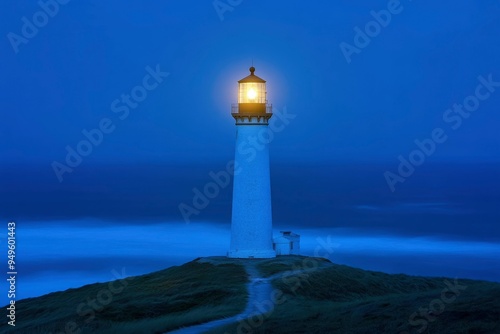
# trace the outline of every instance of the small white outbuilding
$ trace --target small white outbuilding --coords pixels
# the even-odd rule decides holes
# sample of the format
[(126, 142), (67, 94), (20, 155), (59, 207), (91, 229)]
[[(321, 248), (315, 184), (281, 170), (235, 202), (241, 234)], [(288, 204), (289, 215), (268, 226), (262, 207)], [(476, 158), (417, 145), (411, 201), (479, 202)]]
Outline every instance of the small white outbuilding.
[(280, 231), (281, 235), (278, 236), (273, 239), (273, 248), (275, 251), (277, 256), (282, 255), (300, 255), (300, 235), (294, 233), (290, 231)]

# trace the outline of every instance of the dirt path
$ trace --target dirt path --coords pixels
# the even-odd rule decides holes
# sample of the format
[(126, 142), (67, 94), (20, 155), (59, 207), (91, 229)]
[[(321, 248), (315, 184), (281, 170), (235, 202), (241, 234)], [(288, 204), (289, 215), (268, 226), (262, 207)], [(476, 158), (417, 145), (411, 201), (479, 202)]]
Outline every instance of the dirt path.
[(254, 263), (248, 263), (243, 265), (249, 275), (250, 281), (247, 286), (249, 295), (248, 299), (247, 306), (243, 312), (232, 317), (211, 321), (206, 323), (183, 328), (167, 333), (170, 334), (193, 334), (202, 333), (209, 330), (245, 319), (253, 315), (259, 314), (263, 313), (256, 307), (261, 303), (270, 299), (272, 289), (271, 280), (276, 277), (261, 278), (257, 269)]
[[(250, 317), (274, 311), (274, 304), (270, 302), (273, 289), (271, 282), (277, 278), (281, 278), (318, 269), (319, 268), (315, 268), (283, 272), (278, 273), (269, 277), (264, 278), (260, 277), (260, 274), (256, 267), (256, 263), (252, 261), (242, 264), (249, 276), (249, 282), (247, 286), (249, 296), (248, 299), (247, 305), (244, 311), (232, 317), (216, 320), (201, 324), (187, 327), (169, 332), (167, 334), (194, 334), (203, 333), (221, 326), (237, 322), (250, 318)], [(259, 306), (265, 304), (266, 306), (264, 313)]]

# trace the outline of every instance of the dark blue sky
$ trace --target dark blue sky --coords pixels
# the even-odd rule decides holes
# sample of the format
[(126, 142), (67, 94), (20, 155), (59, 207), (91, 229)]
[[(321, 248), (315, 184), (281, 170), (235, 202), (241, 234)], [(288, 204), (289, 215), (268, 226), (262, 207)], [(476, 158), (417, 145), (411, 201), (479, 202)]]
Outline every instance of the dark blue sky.
[[(1, 39), (0, 157), (2, 166), (2, 198), (4, 219), (65, 219), (80, 218), (180, 220), (178, 203), (192, 200), (192, 189), (209, 182), (208, 172), (221, 170), (234, 156), (235, 128), (229, 106), (236, 101), (237, 80), (247, 75), (252, 59), (259, 75), (268, 81), (268, 96), (275, 109), (295, 116), (271, 142), (271, 159), (275, 221), (290, 224), (383, 226), (405, 232), (419, 230), (419, 225), (411, 224), (401, 227), (393, 208), (409, 208), (407, 221), (452, 222), (458, 214), (464, 227), (454, 234), (468, 235), (466, 225), (478, 219), (489, 227), (498, 219), (499, 178), (497, 164), (500, 160), (499, 112), (500, 102), (500, 4), (496, 1), (347, 1), (277, 2), (244, 1), (219, 15), (212, 1), (126, 1), (72, 1), (47, 8), (55, 14), (45, 20), (40, 3), (33, 2), (3, 1), (0, 8), (4, 16), (0, 23)], [(419, 141), (428, 142), (436, 129), (441, 129), (447, 140), (436, 144), (421, 166), (392, 192), (384, 177), (385, 170), (398, 174), (399, 156), (409, 160)], [(87, 154), (60, 182), (53, 169), (54, 160), (66, 165), (67, 148), (76, 149), (87, 132), (99, 127), (107, 130)], [(229, 222), (231, 190), (227, 187), (196, 220)], [(473, 112), (455, 111), (454, 104), (472, 103)], [(425, 214), (436, 214), (431, 221), (412, 214), (417, 207)], [(125, 96), (135, 94), (141, 102), (125, 102)], [(443, 222), (442, 231), (450, 231)]]
[[(0, 26), (3, 37), (0, 47), (2, 80), (0, 90), (1, 162), (8, 165), (29, 162), (49, 169), (52, 161), (64, 161), (66, 144), (74, 147), (83, 139), (82, 130), (96, 128), (102, 118), (110, 118), (116, 127), (82, 164), (108, 163), (225, 161), (232, 156), (235, 130), (229, 104), (236, 100), (236, 81), (247, 75), (252, 58), (259, 74), (268, 81), (268, 99), (278, 108), (286, 107), (297, 118), (272, 143), (272, 160), (286, 162), (382, 161), (397, 164), (397, 156), (415, 149), (414, 139), (428, 138), (432, 130), (443, 125), (443, 112), (474, 92), (480, 75), (500, 81), (500, 4), (496, 1), (402, 1), (389, 23), (347, 62), (339, 45), (343, 42), (354, 45), (355, 27), (364, 28), (374, 18), (369, 12), (387, 9), (392, 1), (285, 1), (245, 1), (224, 13), (221, 21), (211, 1), (126, 1), (72, 1), (60, 6), (58, 13), (30, 39), (19, 45), (17, 54), (8, 38), (9, 32), (22, 36), (23, 16), (33, 23), (33, 16), (42, 8), (34, 1), (3, 1), (0, 7), (3, 16)], [(498, 130), (500, 91), (491, 95), (434, 154), (431, 160), (499, 161), (500, 157)], [(122, 120), (111, 109), (112, 102), (141, 83), (147, 68), (157, 66), (171, 74)]]

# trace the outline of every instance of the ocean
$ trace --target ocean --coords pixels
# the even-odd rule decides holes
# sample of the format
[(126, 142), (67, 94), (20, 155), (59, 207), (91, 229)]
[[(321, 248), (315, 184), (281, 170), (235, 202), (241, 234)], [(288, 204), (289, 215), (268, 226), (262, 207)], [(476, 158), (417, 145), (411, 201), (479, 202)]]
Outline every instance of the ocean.
[[(126, 276), (143, 274), (181, 264), (201, 256), (224, 255), (229, 246), (230, 227), (231, 185), (221, 186), (217, 196), (208, 199), (208, 204), (185, 220), (178, 207), (182, 203), (194, 207), (195, 188), (203, 192), (204, 185), (212, 181), (209, 173), (222, 171), (225, 164), (193, 166), (158, 165), (150, 166), (92, 166), (75, 170), (67, 182), (61, 183), (46, 169), (13, 168), (3, 171), (3, 186), (1, 191), (5, 232), (0, 235), (0, 242), (5, 245), (7, 237), (7, 221), (16, 221), (17, 300)], [(301, 254), (306, 255), (320, 255), (328, 257), (332, 262), (372, 270), (413, 275), (458, 277), (500, 282), (500, 185), (499, 166), (494, 164), (430, 164), (418, 169), (392, 192), (383, 177), (383, 173), (398, 166), (359, 163), (354, 165), (332, 165), (272, 166), (273, 215), (275, 234), (282, 230), (291, 230), (301, 235)], [(0, 302), (8, 303), (5, 292)], [(5, 281), (1, 291), (9, 291)]]

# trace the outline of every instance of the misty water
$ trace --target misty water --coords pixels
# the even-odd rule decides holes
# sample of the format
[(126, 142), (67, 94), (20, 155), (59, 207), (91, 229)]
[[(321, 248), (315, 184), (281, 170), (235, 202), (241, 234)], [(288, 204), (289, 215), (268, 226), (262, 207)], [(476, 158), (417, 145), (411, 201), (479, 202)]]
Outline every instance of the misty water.
[[(18, 299), (26, 298), (97, 282), (109, 281), (121, 276), (139, 275), (181, 264), (201, 256), (224, 255), (228, 248), (230, 232), (229, 224), (202, 223), (190, 224), (175, 222), (160, 224), (146, 224), (139, 222), (135, 224), (118, 225), (103, 221), (61, 221), (56, 223), (34, 222), (19, 225), (17, 231), (19, 248), (18, 259)], [(372, 270), (394, 273), (404, 273), (413, 275), (442, 276), (500, 281), (500, 244), (492, 242), (444, 239), (432, 237), (375, 234), (373, 230), (330, 228), (292, 229), (301, 235), (301, 254), (306, 255), (319, 255), (329, 258), (332, 262)]]
[[(16, 300), (93, 283), (113, 280), (122, 275), (139, 275), (181, 264), (202, 256), (225, 255), (229, 247), (231, 203), (231, 184), (222, 190), (199, 214), (191, 216), (189, 225), (178, 210), (179, 203), (192, 204), (194, 188), (202, 189), (210, 179), (209, 172), (223, 170), (225, 163), (211, 165), (173, 166), (117, 166), (83, 167), (77, 170), (62, 185), (56, 182), (50, 170), (21, 167), (4, 171), (4, 176), (19, 182), (4, 182), (0, 195), (6, 209), (1, 220), (16, 220), (18, 285)], [(397, 165), (360, 164), (353, 165), (311, 165), (271, 166), (274, 229), (276, 234), (285, 229), (301, 234), (301, 254), (327, 256), (332, 262), (377, 271), (415, 275), (442, 276), (500, 281), (500, 166), (496, 164), (426, 164), (420, 167), (391, 193), (383, 176), (384, 171), (397, 169)], [(2, 233), (0, 242), (4, 244), (7, 234)], [(5, 294), (0, 302), (7, 302)]]

